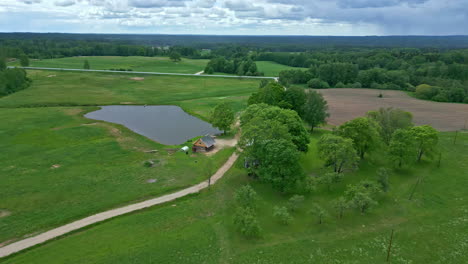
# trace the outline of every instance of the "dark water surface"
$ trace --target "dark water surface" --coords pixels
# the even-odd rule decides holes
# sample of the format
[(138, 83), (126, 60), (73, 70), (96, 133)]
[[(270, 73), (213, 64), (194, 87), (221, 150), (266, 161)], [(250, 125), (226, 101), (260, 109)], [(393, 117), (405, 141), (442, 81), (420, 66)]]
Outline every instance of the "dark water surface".
[(114, 106), (102, 106), (102, 109), (86, 114), (85, 117), (92, 119), (105, 121), (123, 125), (135, 132), (165, 145), (178, 145), (183, 143), (192, 138), (208, 134), (213, 135), (222, 132), (215, 128), (210, 124), (200, 119), (190, 115), (185, 112), (178, 106), (168, 106), (164, 105), (158, 106), (142, 106), (116, 105)]

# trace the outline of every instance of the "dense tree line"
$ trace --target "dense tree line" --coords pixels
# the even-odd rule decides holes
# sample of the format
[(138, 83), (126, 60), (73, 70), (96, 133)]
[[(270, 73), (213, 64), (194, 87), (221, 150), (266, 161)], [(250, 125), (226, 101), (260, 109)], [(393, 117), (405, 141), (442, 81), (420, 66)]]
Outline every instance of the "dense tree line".
[[(257, 55), (256, 60), (269, 60), (291, 66), (302, 67), (307, 67), (309, 70), (289, 70), (280, 72), (280, 80), (284, 85), (295, 84), (306, 84), (310, 87), (320, 89), (332, 87), (339, 88), (367, 88), (401, 90), (416, 92), (417, 97), (430, 100), (448, 102), (468, 102), (468, 50), (453, 50), (447, 51), (411, 49), (394, 49), (390, 50), (378, 49), (360, 49), (353, 51), (325, 51), (294, 54), (282, 53), (265, 53)], [(416, 91), (421, 84), (420, 91)]]
[(26, 88), (28, 87), (31, 81), (27, 77), (26, 71), (22, 69), (12, 68), (14, 69), (7, 69), (6, 66), (5, 59), (0, 59), (0, 96), (7, 95)]
[(256, 64), (253, 60), (248, 57), (235, 58), (231, 59), (227, 59), (224, 57), (215, 57), (209, 61), (207, 65), (203, 71), (208, 74), (212, 74), (216, 72), (220, 72), (225, 73), (234, 74), (242, 76), (260, 76), (264, 73), (259, 72)]

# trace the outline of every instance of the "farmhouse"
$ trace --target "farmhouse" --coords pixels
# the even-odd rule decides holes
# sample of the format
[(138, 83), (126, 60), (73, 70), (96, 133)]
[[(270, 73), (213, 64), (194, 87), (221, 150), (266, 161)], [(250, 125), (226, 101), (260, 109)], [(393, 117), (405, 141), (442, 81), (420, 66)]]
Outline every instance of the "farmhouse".
[(201, 138), (194, 142), (192, 149), (193, 152), (208, 151), (214, 148), (215, 144), (215, 139), (212, 137), (208, 135)]

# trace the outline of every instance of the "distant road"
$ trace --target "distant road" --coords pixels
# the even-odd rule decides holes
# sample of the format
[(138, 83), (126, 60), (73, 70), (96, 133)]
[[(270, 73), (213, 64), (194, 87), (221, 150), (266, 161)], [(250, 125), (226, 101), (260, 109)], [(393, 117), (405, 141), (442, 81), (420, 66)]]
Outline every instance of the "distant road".
[(57, 68), (35, 67), (20, 67), (8, 66), (8, 68), (19, 68), (35, 70), (40, 70), (63, 71), (68, 71), (91, 72), (96, 72), (113, 73), (134, 74), (157, 75), (183, 76), (209, 77), (230, 78), (234, 78), (257, 79), (270, 79), (277, 80), (278, 77), (255, 76), (247, 76), (225, 75), (211, 75), (195, 74), (173, 73), (151, 72), (126, 71), (103, 70), (83, 69), (79, 69)]

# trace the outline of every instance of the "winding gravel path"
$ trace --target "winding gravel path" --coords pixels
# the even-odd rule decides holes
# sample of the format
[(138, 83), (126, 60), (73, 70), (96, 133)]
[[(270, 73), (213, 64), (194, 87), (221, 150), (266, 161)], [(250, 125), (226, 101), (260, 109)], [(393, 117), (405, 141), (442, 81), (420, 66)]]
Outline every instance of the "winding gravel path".
[[(194, 186), (166, 195), (141, 202), (114, 209), (99, 213), (51, 230), (45, 232), (35, 236), (22, 240), (13, 243), (0, 248), (0, 258), (5, 257), (23, 250), (40, 244), (52, 239), (57, 238), (71, 232), (96, 223), (118, 216), (146, 208), (174, 200), (190, 194), (196, 193), (208, 187), (208, 179)], [(225, 163), (211, 177), (211, 184), (215, 183), (230, 169), (237, 159), (239, 154), (233, 153)]]

